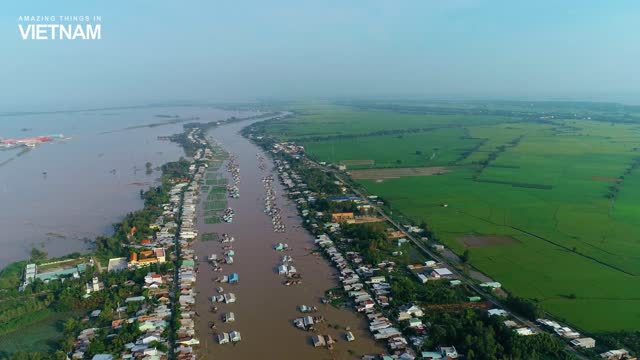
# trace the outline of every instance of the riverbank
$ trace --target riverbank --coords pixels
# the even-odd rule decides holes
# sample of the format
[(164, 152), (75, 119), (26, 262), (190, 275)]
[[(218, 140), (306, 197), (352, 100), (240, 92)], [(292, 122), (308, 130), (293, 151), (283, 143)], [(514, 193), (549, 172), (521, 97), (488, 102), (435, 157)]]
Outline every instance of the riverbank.
[[(494, 282), (475, 284), (421, 244), (420, 234), (425, 230), (411, 224), (400, 225), (380, 210), (377, 196), (366, 197), (348, 181), (339, 176), (335, 170), (307, 159), (303, 148), (291, 143), (280, 143), (260, 130), (262, 126), (245, 129), (244, 133), (263, 147), (272, 151), (281, 164), (282, 181), (287, 185), (290, 195), (298, 200), (300, 211), (307, 220), (304, 225), (318, 237), (317, 241), (325, 246), (327, 255), (341, 269), (344, 288), (349, 298), (340, 298), (368, 315), (371, 331), (377, 339), (384, 339), (389, 351), (397, 356), (415, 356), (421, 351), (430, 351), (444, 356), (454, 344), (459, 354), (488, 353), (483, 344), (493, 343), (504, 348), (496, 356), (520, 357), (521, 346), (529, 347), (541, 355), (568, 358), (593, 355), (594, 350), (571, 348), (545, 331), (556, 323), (540, 320), (537, 326), (528, 320), (535, 320), (542, 314), (535, 304), (513, 297), (508, 298), (509, 309), (523, 313), (524, 317), (503, 309), (492, 293), (500, 284)], [(581, 335), (574, 332), (562, 335), (570, 340)], [(580, 338), (585, 343), (594, 343), (593, 338)], [(488, 339), (486, 334), (501, 334), (495, 338)], [(470, 336), (478, 339), (473, 342), (463, 341)], [(452, 327), (451, 331), (432, 331)], [(517, 347), (503, 347), (517, 342)], [(477, 327), (466, 327), (474, 322)], [(423, 336), (427, 330), (431, 336)]]
[[(1, 152), (0, 163), (6, 160), (4, 155), (12, 155), (13, 160), (0, 167), (0, 203), (13, 205), (0, 216), (0, 227), (5, 230), (0, 245), (4, 249), (0, 255), (0, 268), (13, 262), (28, 258), (31, 248), (36, 247), (46, 252), (53, 258), (76, 252), (91, 251), (91, 241), (98, 236), (112, 234), (114, 223), (120, 222), (126, 213), (141, 209), (143, 205), (138, 192), (159, 184), (160, 166), (184, 156), (184, 150), (175, 143), (157, 138), (183, 131), (183, 124), (169, 124), (153, 127), (142, 127), (120, 132), (111, 131), (131, 126), (144, 126), (158, 122), (158, 114), (180, 115), (180, 119), (200, 118), (200, 121), (215, 122), (255, 115), (255, 111), (248, 112), (200, 107), (148, 107), (132, 109), (105, 109), (101, 110), (0, 116), (0, 138), (17, 138), (62, 133), (72, 138), (63, 142), (54, 142), (32, 149), (18, 157), (15, 151)], [(146, 163), (152, 164), (148, 170)]]
[[(206, 158), (201, 154), (193, 154), (192, 159), (170, 162), (161, 166), (162, 176), (159, 185), (138, 193), (144, 204), (143, 209), (130, 213), (119, 223), (114, 226), (114, 233), (110, 236), (99, 236), (96, 240), (96, 251), (89, 255), (77, 254), (62, 262), (53, 259), (36, 261), (32, 275), (24, 277), (24, 263), (16, 263), (6, 268), (0, 275), (0, 283), (4, 298), (0, 302), (0, 315), (4, 327), (13, 326), (0, 341), (10, 341), (19, 330), (26, 333), (32, 344), (21, 349), (47, 350), (49, 355), (42, 353), (38, 355), (46, 358), (60, 353), (88, 355), (106, 352), (119, 355), (124, 351), (123, 344), (114, 344), (110, 339), (113, 335), (143, 341), (140, 335), (155, 336), (156, 347), (166, 354), (174, 344), (185, 339), (172, 336), (178, 333), (180, 326), (173, 323), (178, 320), (171, 315), (176, 301), (169, 290), (175, 283), (171, 276), (176, 267), (179, 253), (175, 251), (175, 230), (180, 231), (184, 219), (171, 220), (182, 211), (182, 198), (176, 196), (192, 177), (197, 181), (195, 170), (196, 166), (205, 166)], [(153, 315), (140, 323), (136, 322), (133, 327), (116, 324), (112, 319), (131, 312), (130, 316), (140, 319), (140, 311)], [(62, 324), (54, 319), (70, 308), (88, 316), (80, 316), (79, 321), (72, 317)], [(40, 332), (37, 324), (51, 323), (56, 332)], [(102, 328), (109, 323), (113, 333), (92, 331), (91, 325)], [(155, 319), (152, 327), (142, 330), (151, 319)], [(199, 145), (202, 153), (208, 145), (204, 142)], [(148, 334), (161, 330), (162, 336)], [(19, 292), (18, 284), (25, 281)], [(117, 304), (128, 304), (124, 308)], [(186, 127), (185, 132), (193, 133)], [(47, 334), (56, 336), (49, 339)], [(10, 357), (8, 352), (2, 356)], [(193, 140), (193, 135), (186, 138)]]
[[(273, 184), (276, 195), (274, 200), (280, 210), (285, 233), (275, 232), (272, 218), (264, 213), (266, 192), (263, 179), (270, 174), (277, 175), (273, 170), (273, 163), (268, 155), (240, 135), (239, 131), (254, 121), (244, 121), (213, 128), (208, 135), (234, 157), (240, 170), (239, 198), (227, 198), (228, 206), (234, 210), (235, 215), (232, 223), (206, 224), (203, 203), (198, 220), (199, 233), (227, 233), (236, 240), (231, 244), (214, 241), (195, 241), (194, 248), (199, 259), (196, 306), (199, 317), (196, 325), (201, 341), (200, 357), (228, 359), (251, 359), (259, 356), (271, 358), (294, 359), (355, 358), (364, 355), (383, 351), (367, 334), (366, 322), (352, 311), (321, 303), (326, 290), (337, 287), (337, 273), (314, 249), (313, 237), (300, 226), (301, 220), (293, 203), (287, 198), (281, 184), (277, 181)], [(299, 305), (307, 305), (319, 309), (313, 316), (322, 316), (325, 320), (317, 329), (338, 341), (331, 350), (315, 349), (311, 343), (311, 333), (296, 329), (292, 320), (303, 315), (298, 310)], [(296, 270), (302, 277), (300, 285), (285, 286), (283, 276), (278, 274), (277, 268), (285, 255), (291, 257)], [(218, 344), (210, 327), (212, 322), (217, 325), (216, 333), (237, 330), (242, 334), (242, 341), (235, 346)], [(235, 252), (233, 265), (221, 265), (222, 271), (216, 271), (206, 260), (212, 253), (221, 256), (230, 244)], [(232, 304), (211, 304), (211, 298), (221, 285), (225, 293), (233, 292), (238, 300)], [(216, 283), (214, 279), (231, 273), (239, 274), (239, 283), (234, 285)], [(222, 315), (229, 312), (234, 312), (235, 322), (228, 324), (222, 323)], [(285, 252), (274, 251), (274, 245), (287, 242), (290, 250)], [(345, 341), (346, 327), (351, 330), (357, 340), (351, 342)], [(218, 171), (232, 184), (233, 178), (225, 171), (226, 163)], [(218, 313), (211, 313), (210, 308), (214, 305), (218, 307)]]

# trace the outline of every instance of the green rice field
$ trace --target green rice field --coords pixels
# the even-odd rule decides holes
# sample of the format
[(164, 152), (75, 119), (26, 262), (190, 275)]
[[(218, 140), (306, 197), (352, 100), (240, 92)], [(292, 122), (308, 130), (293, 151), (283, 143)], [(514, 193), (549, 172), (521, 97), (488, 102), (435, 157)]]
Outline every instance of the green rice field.
[[(320, 161), (347, 165), (347, 170), (380, 169), (380, 174), (357, 179), (370, 193), (380, 196), (397, 210), (417, 223), (424, 220), (437, 238), (459, 254), (469, 249), (472, 265), (503, 284), (508, 291), (537, 301), (550, 313), (587, 331), (636, 330), (640, 321), (640, 169), (640, 108), (613, 104), (561, 103), (451, 103), (420, 104), (408, 103), (386, 104), (379, 103), (298, 106), (298, 116), (269, 123), (264, 128), (281, 139), (304, 145), (309, 156)], [(432, 176), (400, 176), (392, 178), (382, 176), (387, 168), (426, 167), (445, 166), (450, 172)], [(501, 237), (501, 243), (465, 244), (463, 238), (470, 235)]]
[[(215, 224), (221, 222), (219, 215), (227, 206), (227, 196), (226, 191), (227, 179), (223, 177), (210, 167), (208, 172), (205, 175), (205, 181), (208, 193), (203, 205), (205, 213), (205, 224)], [(205, 240), (203, 236), (203, 240)]]

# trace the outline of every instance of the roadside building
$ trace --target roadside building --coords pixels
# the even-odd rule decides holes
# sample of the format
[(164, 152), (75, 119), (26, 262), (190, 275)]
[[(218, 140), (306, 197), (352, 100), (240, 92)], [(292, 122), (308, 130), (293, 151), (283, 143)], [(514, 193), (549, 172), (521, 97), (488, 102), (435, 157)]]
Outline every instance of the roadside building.
[(588, 348), (594, 348), (596, 344), (596, 343), (595, 339), (589, 337), (585, 337), (583, 338), (579, 338), (575, 339), (570, 342), (573, 346), (577, 347)]
[(343, 213), (333, 213), (332, 216), (332, 221), (338, 223), (347, 223), (356, 219), (353, 212), (345, 212)]

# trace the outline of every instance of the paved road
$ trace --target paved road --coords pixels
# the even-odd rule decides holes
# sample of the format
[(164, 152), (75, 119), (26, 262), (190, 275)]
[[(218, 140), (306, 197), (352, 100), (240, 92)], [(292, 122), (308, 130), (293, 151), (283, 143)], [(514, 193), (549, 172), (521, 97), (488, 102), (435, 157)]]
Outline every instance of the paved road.
[[(416, 239), (413, 235), (409, 233), (399, 224), (390, 217), (377, 205), (371, 204), (372, 208), (382, 217), (404, 234), (418, 249), (436, 261), (449, 265), (450, 270), (462, 281), (476, 292), (484, 297), (491, 303), (497, 307), (508, 309), (501, 301), (491, 294), (484, 291), (474, 282), (465, 275), (454, 268), (450, 261), (446, 259), (439, 254), (429, 249), (420, 239)], [(312, 160), (306, 158), (309, 164), (327, 173), (331, 173), (334, 177), (340, 181), (355, 194), (363, 198), (367, 198), (364, 194), (352, 186), (350, 181), (344, 179), (340, 174), (330, 167), (323, 166)], [(536, 324), (518, 315), (511, 311), (510, 315), (517, 320), (536, 331), (543, 332)], [(565, 347), (576, 356), (581, 359), (587, 360), (588, 358), (579, 353), (572, 347), (568, 345)]]

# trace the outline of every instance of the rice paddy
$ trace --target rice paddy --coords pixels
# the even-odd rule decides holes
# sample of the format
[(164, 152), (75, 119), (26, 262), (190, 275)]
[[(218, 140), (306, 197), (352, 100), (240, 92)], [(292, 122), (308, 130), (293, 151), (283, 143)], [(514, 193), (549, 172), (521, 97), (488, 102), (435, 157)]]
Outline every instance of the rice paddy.
[[(396, 210), (418, 223), (425, 220), (437, 239), (459, 253), (469, 250), (472, 265), (503, 284), (508, 291), (538, 301), (548, 312), (585, 330), (604, 331), (637, 329), (640, 319), (640, 221), (640, 110), (630, 107), (566, 103), (498, 103), (465, 105), (452, 103), (432, 105), (397, 105), (313, 106), (292, 119), (282, 120), (267, 125), (266, 130), (282, 139), (304, 145), (309, 156), (316, 160), (345, 165), (353, 177), (371, 193), (380, 196)], [(427, 176), (433, 168), (447, 170)]]
[(226, 188), (228, 180), (216, 171), (221, 167), (223, 161), (216, 158), (216, 160), (212, 161), (204, 178), (204, 183), (207, 188), (208, 193), (203, 203), (204, 215), (204, 222), (207, 224), (216, 224), (221, 222), (220, 215), (227, 206), (227, 199)]

